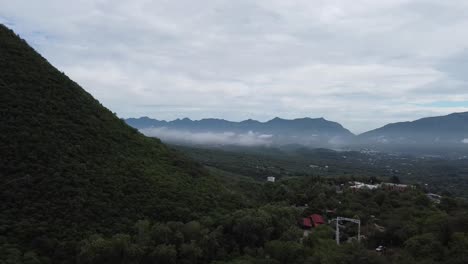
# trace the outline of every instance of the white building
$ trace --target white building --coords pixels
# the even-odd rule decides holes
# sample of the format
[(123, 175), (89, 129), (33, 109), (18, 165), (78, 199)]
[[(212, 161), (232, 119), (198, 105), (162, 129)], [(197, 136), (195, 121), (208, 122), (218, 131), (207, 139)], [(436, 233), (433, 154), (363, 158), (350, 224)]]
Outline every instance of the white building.
[(349, 182), (350, 186), (349, 187), (354, 190), (363, 189), (367, 189), (372, 190), (380, 188), (382, 188), (386, 190), (397, 191), (405, 191), (408, 189), (412, 189), (416, 188), (412, 185), (399, 184), (389, 183), (371, 184), (367, 184), (360, 182), (355, 181), (353, 182)]
[(271, 176), (268, 176), (267, 179), (268, 182), (275, 182), (275, 177)]
[(377, 185), (367, 184), (360, 182), (356, 182), (350, 182), (351, 186), (349, 187), (352, 189), (367, 189), (371, 190), (376, 189), (380, 187), (380, 185)]
[(409, 188), (414, 188), (414, 186), (402, 184), (388, 183), (381, 183), (381, 186), (384, 188), (388, 189), (388, 190), (403, 191), (407, 190)]

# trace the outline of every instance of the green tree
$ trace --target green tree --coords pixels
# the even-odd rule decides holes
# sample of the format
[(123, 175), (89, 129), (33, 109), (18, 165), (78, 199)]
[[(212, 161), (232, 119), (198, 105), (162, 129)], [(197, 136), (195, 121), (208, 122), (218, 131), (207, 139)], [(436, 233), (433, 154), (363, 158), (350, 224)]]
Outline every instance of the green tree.
[(304, 259), (305, 254), (304, 249), (302, 245), (296, 242), (291, 241), (287, 241), (273, 240), (275, 241), (270, 241), (265, 244), (265, 253), (275, 259), (284, 264), (295, 263), (302, 263)]
[(198, 261), (202, 256), (202, 250), (193, 242), (189, 244), (182, 244), (181, 248), (180, 249), (180, 255), (181, 263), (192, 264), (198, 263)]
[(404, 244), (405, 249), (414, 257), (418, 259), (432, 258), (438, 260), (441, 258), (444, 250), (442, 244), (438, 241), (436, 235), (429, 233), (425, 233), (427, 234), (418, 235), (411, 238), (407, 240)]
[(182, 228), (182, 232), (184, 235), (185, 241), (197, 240), (199, 238), (202, 227), (198, 221), (193, 221), (186, 223)]
[(138, 244), (143, 245), (148, 245), (151, 239), (151, 225), (149, 221), (147, 220), (139, 220), (135, 225), (135, 229), (137, 233), (137, 235), (136, 240)]
[(174, 232), (165, 224), (161, 223), (155, 223), (151, 228), (150, 233), (151, 239), (157, 244), (155, 245), (171, 243), (170, 242), (176, 240), (171, 238), (174, 236)]
[(162, 264), (175, 264), (177, 261), (177, 253), (176, 249), (174, 245), (158, 245), (150, 254), (151, 261), (155, 263)]

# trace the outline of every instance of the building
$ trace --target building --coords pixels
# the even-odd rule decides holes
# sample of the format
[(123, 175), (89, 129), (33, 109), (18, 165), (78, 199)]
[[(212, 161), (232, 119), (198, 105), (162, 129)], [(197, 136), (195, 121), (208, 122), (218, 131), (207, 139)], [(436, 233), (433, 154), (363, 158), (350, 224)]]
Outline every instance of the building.
[(275, 182), (275, 177), (271, 176), (268, 176), (267, 179), (268, 182)]
[(317, 214), (312, 214), (310, 217), (310, 218), (312, 221), (313, 227), (318, 227), (320, 225), (325, 224), (325, 222), (322, 216)]
[(350, 188), (353, 190), (365, 189), (372, 190), (376, 189), (380, 187), (380, 185), (376, 184), (367, 184), (360, 182), (354, 181), (356, 182), (350, 182)]
[(413, 186), (403, 184), (387, 183), (381, 183), (381, 187), (385, 189), (393, 191), (397, 191), (402, 192)]
[(301, 222), (301, 225), (303, 229), (308, 229), (312, 228), (312, 223), (310, 218), (308, 217), (304, 218), (303, 218)]
[(302, 217), (300, 224), (303, 229), (310, 229), (313, 227), (315, 228), (323, 224), (325, 224), (325, 221), (321, 215), (315, 214), (313, 214), (307, 217), (303, 218)]
[(379, 189), (379, 188), (390, 191), (396, 191), (403, 192), (409, 189), (414, 189), (415, 187), (411, 185), (400, 184), (390, 183), (370, 184), (366, 184), (361, 182), (357, 182), (356, 181), (348, 183), (350, 184), (349, 188), (354, 191), (363, 189), (372, 190)]

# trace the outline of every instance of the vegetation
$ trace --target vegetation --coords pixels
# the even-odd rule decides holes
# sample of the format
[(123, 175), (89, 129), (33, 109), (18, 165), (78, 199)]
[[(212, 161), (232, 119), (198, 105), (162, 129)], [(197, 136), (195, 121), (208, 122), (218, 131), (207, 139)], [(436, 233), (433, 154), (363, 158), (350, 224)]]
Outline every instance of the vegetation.
[(193, 159), (205, 165), (240, 175), (264, 181), (267, 176), (273, 176), (280, 178), (299, 176), (348, 176), (358, 178), (363, 176), (368, 177), (396, 177), (405, 181), (422, 186), (429, 192), (433, 192), (460, 197), (468, 198), (468, 158), (464, 156), (453, 158), (446, 158), (430, 156), (420, 156), (402, 155), (365, 151), (336, 151), (325, 149), (311, 149), (300, 147), (292, 147), (285, 149), (258, 147), (240, 147), (202, 148), (174, 145), (173, 147), (183, 152)]
[[(245, 208), (212, 217), (203, 217), (186, 222), (176, 221), (157, 222), (149, 219), (136, 221), (128, 232), (118, 232), (110, 235), (92, 234), (78, 243), (74, 253), (77, 263), (279, 263), (466, 263), (468, 251), (468, 219), (467, 206), (462, 201), (445, 197), (439, 205), (430, 202), (420, 190), (409, 190), (405, 192), (382, 190), (353, 192), (345, 188), (342, 193), (337, 193), (335, 188), (348, 180), (347, 178), (304, 178), (300, 177), (273, 183), (260, 183), (261, 196), (268, 197), (269, 203), (258, 200), (259, 204), (252, 208)], [(348, 225), (342, 226), (341, 245), (336, 245), (334, 238), (333, 223), (320, 226), (311, 230), (309, 237), (305, 237), (296, 220), (312, 213), (321, 213), (330, 221), (337, 215), (358, 218), (362, 221), (362, 242), (345, 242), (358, 234), (355, 227)], [(4, 251), (10, 259), (23, 259), (27, 256), (6, 248)], [(374, 249), (381, 244), (388, 248), (384, 253), (377, 253)], [(304, 205), (304, 201), (309, 205), (304, 207), (291, 206), (297, 204)], [(30, 253), (42, 262), (46, 260)], [(258, 191), (258, 186), (254, 186), (254, 191)]]

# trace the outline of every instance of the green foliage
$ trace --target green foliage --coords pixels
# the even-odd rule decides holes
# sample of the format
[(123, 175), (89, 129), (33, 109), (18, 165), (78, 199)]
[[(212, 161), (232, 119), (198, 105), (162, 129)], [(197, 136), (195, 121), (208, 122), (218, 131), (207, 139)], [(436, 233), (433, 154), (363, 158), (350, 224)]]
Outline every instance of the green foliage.
[(275, 240), (267, 242), (265, 246), (265, 250), (266, 254), (284, 264), (293, 263), (301, 263), (303, 260), (305, 255), (304, 251), (304, 247), (299, 243), (291, 241), (284, 241)]
[(232, 147), (208, 149), (180, 146), (173, 146), (182, 151), (195, 160), (212, 168), (223, 171), (236, 177), (247, 177), (265, 181), (267, 176), (276, 176), (277, 179), (300, 176), (332, 176), (338, 179), (342, 177), (350, 177), (354, 180), (361, 181), (365, 177), (375, 184), (376, 180), (396, 183), (401, 182), (410, 182), (419, 184), (431, 192), (451, 195), (468, 198), (468, 180), (468, 163), (465, 158), (450, 159), (431, 157), (423, 157), (404, 155), (397, 155), (382, 153), (365, 153), (354, 151), (336, 151), (320, 149), (294, 148), (295, 147), (280, 149), (275, 148), (253, 147), (246, 148), (238, 147)]
[(405, 242), (405, 248), (411, 255), (417, 259), (422, 259), (431, 258), (439, 260), (443, 254), (443, 248), (441, 243), (437, 239), (437, 237), (430, 233), (419, 235), (413, 237), (409, 239)]
[(118, 234), (109, 239), (105, 239), (98, 236), (91, 237), (89, 240), (85, 240), (78, 257), (80, 263), (129, 263), (138, 263), (138, 260), (142, 254), (142, 248), (139, 247), (131, 242), (131, 236), (124, 234)]
[(150, 254), (150, 260), (155, 263), (166, 264), (175, 264), (177, 260), (177, 254), (176, 247), (173, 245), (160, 244), (162, 245), (157, 245), (154, 249)]

